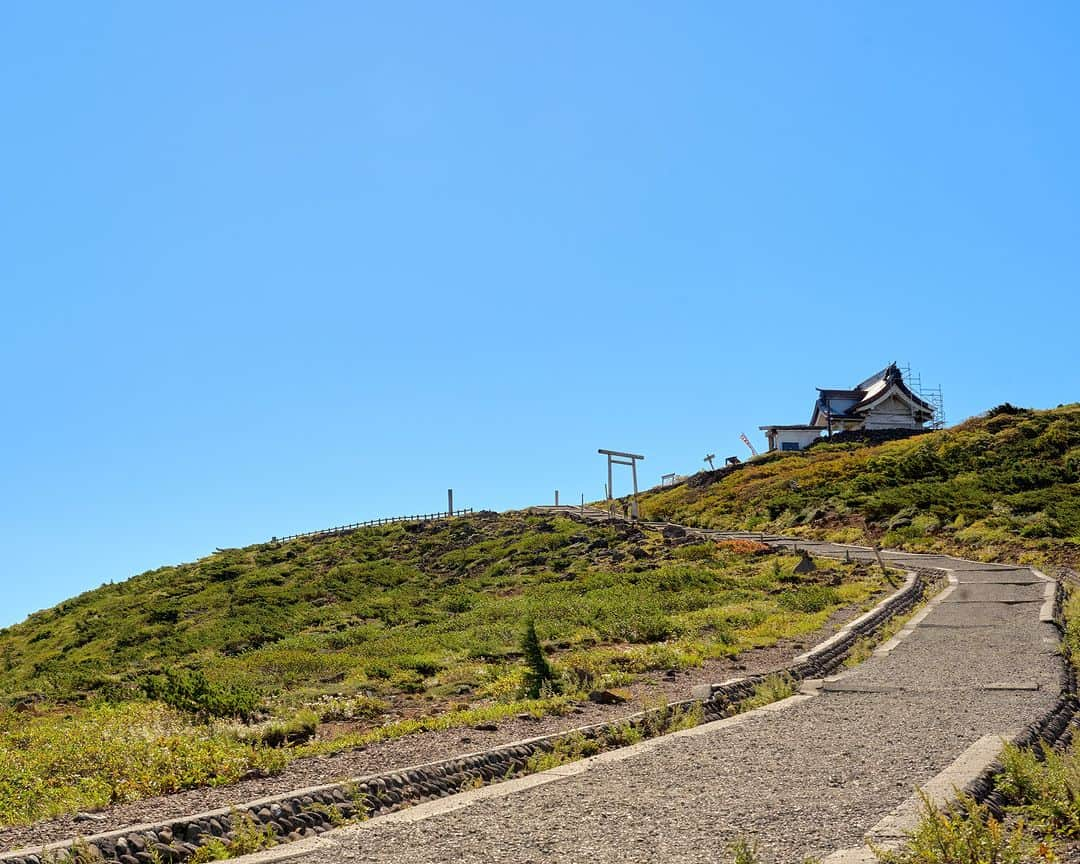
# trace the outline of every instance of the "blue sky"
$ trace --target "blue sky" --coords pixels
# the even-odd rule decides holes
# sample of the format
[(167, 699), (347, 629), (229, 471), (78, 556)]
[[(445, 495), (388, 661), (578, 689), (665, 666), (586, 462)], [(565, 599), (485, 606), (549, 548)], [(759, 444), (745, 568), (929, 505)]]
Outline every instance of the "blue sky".
[(1076, 400), (1080, 205), (1078, 11), (1072, 3), (442, 4), (131, 3), (9, 5), (0, 26), (2, 364), (4, 373), (1, 626), (98, 584), (230, 546), (357, 519), (440, 508), (451, 485), (461, 506), (500, 509), (603, 493), (602, 446), (644, 452), (643, 482), (699, 468), (705, 452), (745, 455), (740, 431), (762, 444), (760, 423), (808, 421), (815, 386), (849, 386), (895, 359), (943, 387), (950, 421), (1006, 401), (1043, 407)]

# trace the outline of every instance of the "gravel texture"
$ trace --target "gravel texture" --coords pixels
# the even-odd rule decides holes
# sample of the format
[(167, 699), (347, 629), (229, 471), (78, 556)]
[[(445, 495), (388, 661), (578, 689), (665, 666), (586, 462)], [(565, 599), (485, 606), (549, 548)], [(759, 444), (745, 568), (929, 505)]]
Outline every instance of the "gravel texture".
[[(381, 819), (327, 834), (303, 860), (308, 864), (354, 860), (373, 862), (628, 862), (670, 860), (713, 862), (725, 859), (724, 848), (739, 836), (757, 839), (764, 861), (794, 862), (860, 844), (863, 833), (985, 734), (1009, 736), (1051, 707), (1058, 692), (1059, 662), (1044, 644), (1037, 603), (979, 602), (1001, 590), (990, 582), (966, 587), (960, 602), (939, 602), (913, 634), (887, 655), (877, 655), (846, 676), (845, 681), (901, 688), (889, 693), (828, 693), (693, 737), (668, 737), (651, 749), (623, 761), (595, 763), (587, 772), (412, 823)], [(985, 685), (1019, 678), (1040, 683), (1039, 690), (991, 691)], [(964, 569), (981, 577), (1016, 578), (1016, 571), (968, 564)], [(957, 568), (954, 561), (914, 555), (921, 565)]]
[(958, 584), (949, 598), (949, 603), (976, 602), (994, 602), (1020, 604), (1025, 603), (1042, 603), (1044, 598), (1044, 587), (1046, 583), (1024, 585), (972, 583)]

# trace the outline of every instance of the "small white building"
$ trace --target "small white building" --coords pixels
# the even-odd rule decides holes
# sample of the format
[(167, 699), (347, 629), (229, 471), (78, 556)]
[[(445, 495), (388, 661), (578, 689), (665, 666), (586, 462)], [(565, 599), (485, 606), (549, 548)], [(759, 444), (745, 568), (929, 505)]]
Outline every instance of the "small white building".
[(805, 449), (825, 431), (824, 427), (809, 425), (772, 425), (759, 427), (766, 435), (769, 451), (778, 450), (788, 451)]
[(908, 388), (898, 367), (894, 363), (849, 390), (819, 388), (810, 423), (806, 425), (774, 425), (758, 427), (765, 432), (769, 443), (769, 450), (803, 450), (823, 434), (850, 430), (921, 429), (934, 418), (934, 408)]

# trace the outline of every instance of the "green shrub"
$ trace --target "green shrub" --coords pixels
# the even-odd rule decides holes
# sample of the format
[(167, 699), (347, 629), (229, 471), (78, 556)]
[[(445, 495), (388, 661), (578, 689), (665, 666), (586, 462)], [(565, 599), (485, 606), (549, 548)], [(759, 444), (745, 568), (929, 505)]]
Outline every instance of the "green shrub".
[(672, 618), (657, 608), (651, 609), (644, 605), (633, 607), (597, 622), (597, 626), (602, 635), (611, 640), (636, 644), (660, 642), (677, 635), (680, 629)]
[(276, 845), (277, 838), (270, 824), (262, 825), (254, 819), (247, 813), (233, 811), (232, 816), (233, 832), (227, 847), (230, 857), (238, 857), (261, 851)]
[(596, 739), (587, 737), (578, 731), (570, 734), (555, 742), (550, 750), (536, 753), (527, 759), (525, 773), (537, 773), (591, 756), (601, 752), (601, 745)]
[(731, 857), (732, 864), (759, 864), (760, 860), (758, 853), (758, 844), (756, 840), (752, 840), (742, 837), (735, 840), (730, 846), (728, 850)]
[(553, 692), (557, 692), (557, 683), (555, 675), (543, 652), (535, 627), (535, 622), (531, 619), (527, 621), (525, 631), (522, 638), (521, 649), (524, 655), (527, 671), (523, 686), (524, 695), (530, 698), (539, 698), (545, 689), (549, 689)]
[(265, 746), (275, 748), (305, 743), (315, 736), (319, 722), (319, 716), (313, 711), (309, 709), (302, 709), (286, 721), (272, 722), (256, 729), (251, 733), (246, 733), (245, 737), (255, 739)]
[(702, 723), (704, 716), (704, 705), (698, 701), (688, 705), (672, 706), (662, 699), (658, 704), (646, 704), (646, 714), (644, 720), (642, 733), (645, 738), (653, 737), (695, 727)]
[(164, 672), (146, 675), (139, 683), (141, 691), (148, 699), (157, 700), (180, 710), (210, 717), (235, 717), (249, 719), (258, 707), (260, 700), (258, 694), (251, 688), (238, 684), (213, 684), (201, 670), (171, 669)]
[(740, 711), (749, 711), (790, 697), (796, 692), (793, 680), (786, 674), (777, 673), (769, 676), (756, 686), (752, 696), (740, 703), (738, 707)]
[(189, 864), (205, 864), (212, 861), (226, 860), (233, 857), (227, 845), (217, 837), (214, 837), (199, 846), (188, 860)]
[(1001, 757), (1004, 770), (996, 779), (996, 786), (1012, 800), (1020, 802), (1012, 808), (1032, 829), (1041, 834), (1073, 838), (1080, 836), (1080, 755), (1074, 748), (1062, 755), (1049, 748), (1045, 748), (1040, 752), (1021, 750), (1010, 744), (1005, 749)]
[(702, 543), (700, 544), (692, 544), (680, 547), (676, 549), (674, 554), (676, 558), (688, 561), (698, 561), (711, 560), (716, 557), (717, 550), (715, 544), (711, 543)]
[(785, 591), (780, 596), (780, 605), (789, 610), (805, 613), (811, 613), (820, 612), (832, 606), (839, 605), (840, 599), (836, 590), (830, 586), (818, 585), (806, 585), (793, 590)]
[(924, 794), (920, 792), (923, 802), (923, 816), (904, 847), (897, 851), (875, 850), (883, 864), (1024, 864), (1034, 859), (1035, 845), (1024, 833), (1020, 824), (1008, 830), (998, 821), (989, 815), (988, 811), (968, 796), (963, 797), (957, 804), (943, 811), (938, 811)]
[(385, 701), (375, 697), (364, 695), (360, 695), (352, 697), (334, 699), (319, 706), (319, 722), (325, 722), (351, 720), (370, 720), (383, 714), (390, 710), (390, 705)]

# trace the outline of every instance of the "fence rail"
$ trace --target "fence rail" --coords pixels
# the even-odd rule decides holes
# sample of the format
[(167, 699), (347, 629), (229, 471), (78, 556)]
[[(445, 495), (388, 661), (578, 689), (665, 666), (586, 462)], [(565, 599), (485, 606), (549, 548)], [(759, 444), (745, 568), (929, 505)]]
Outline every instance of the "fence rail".
[(473, 508), (455, 509), (455, 510), (435, 513), (373, 519), (311, 532), (300, 533), (281, 537), (272, 537), (270, 542), (281, 542), (296, 539), (321, 537), (342, 534), (368, 527), (407, 522), (420, 522), (433, 521), (472, 514)]

